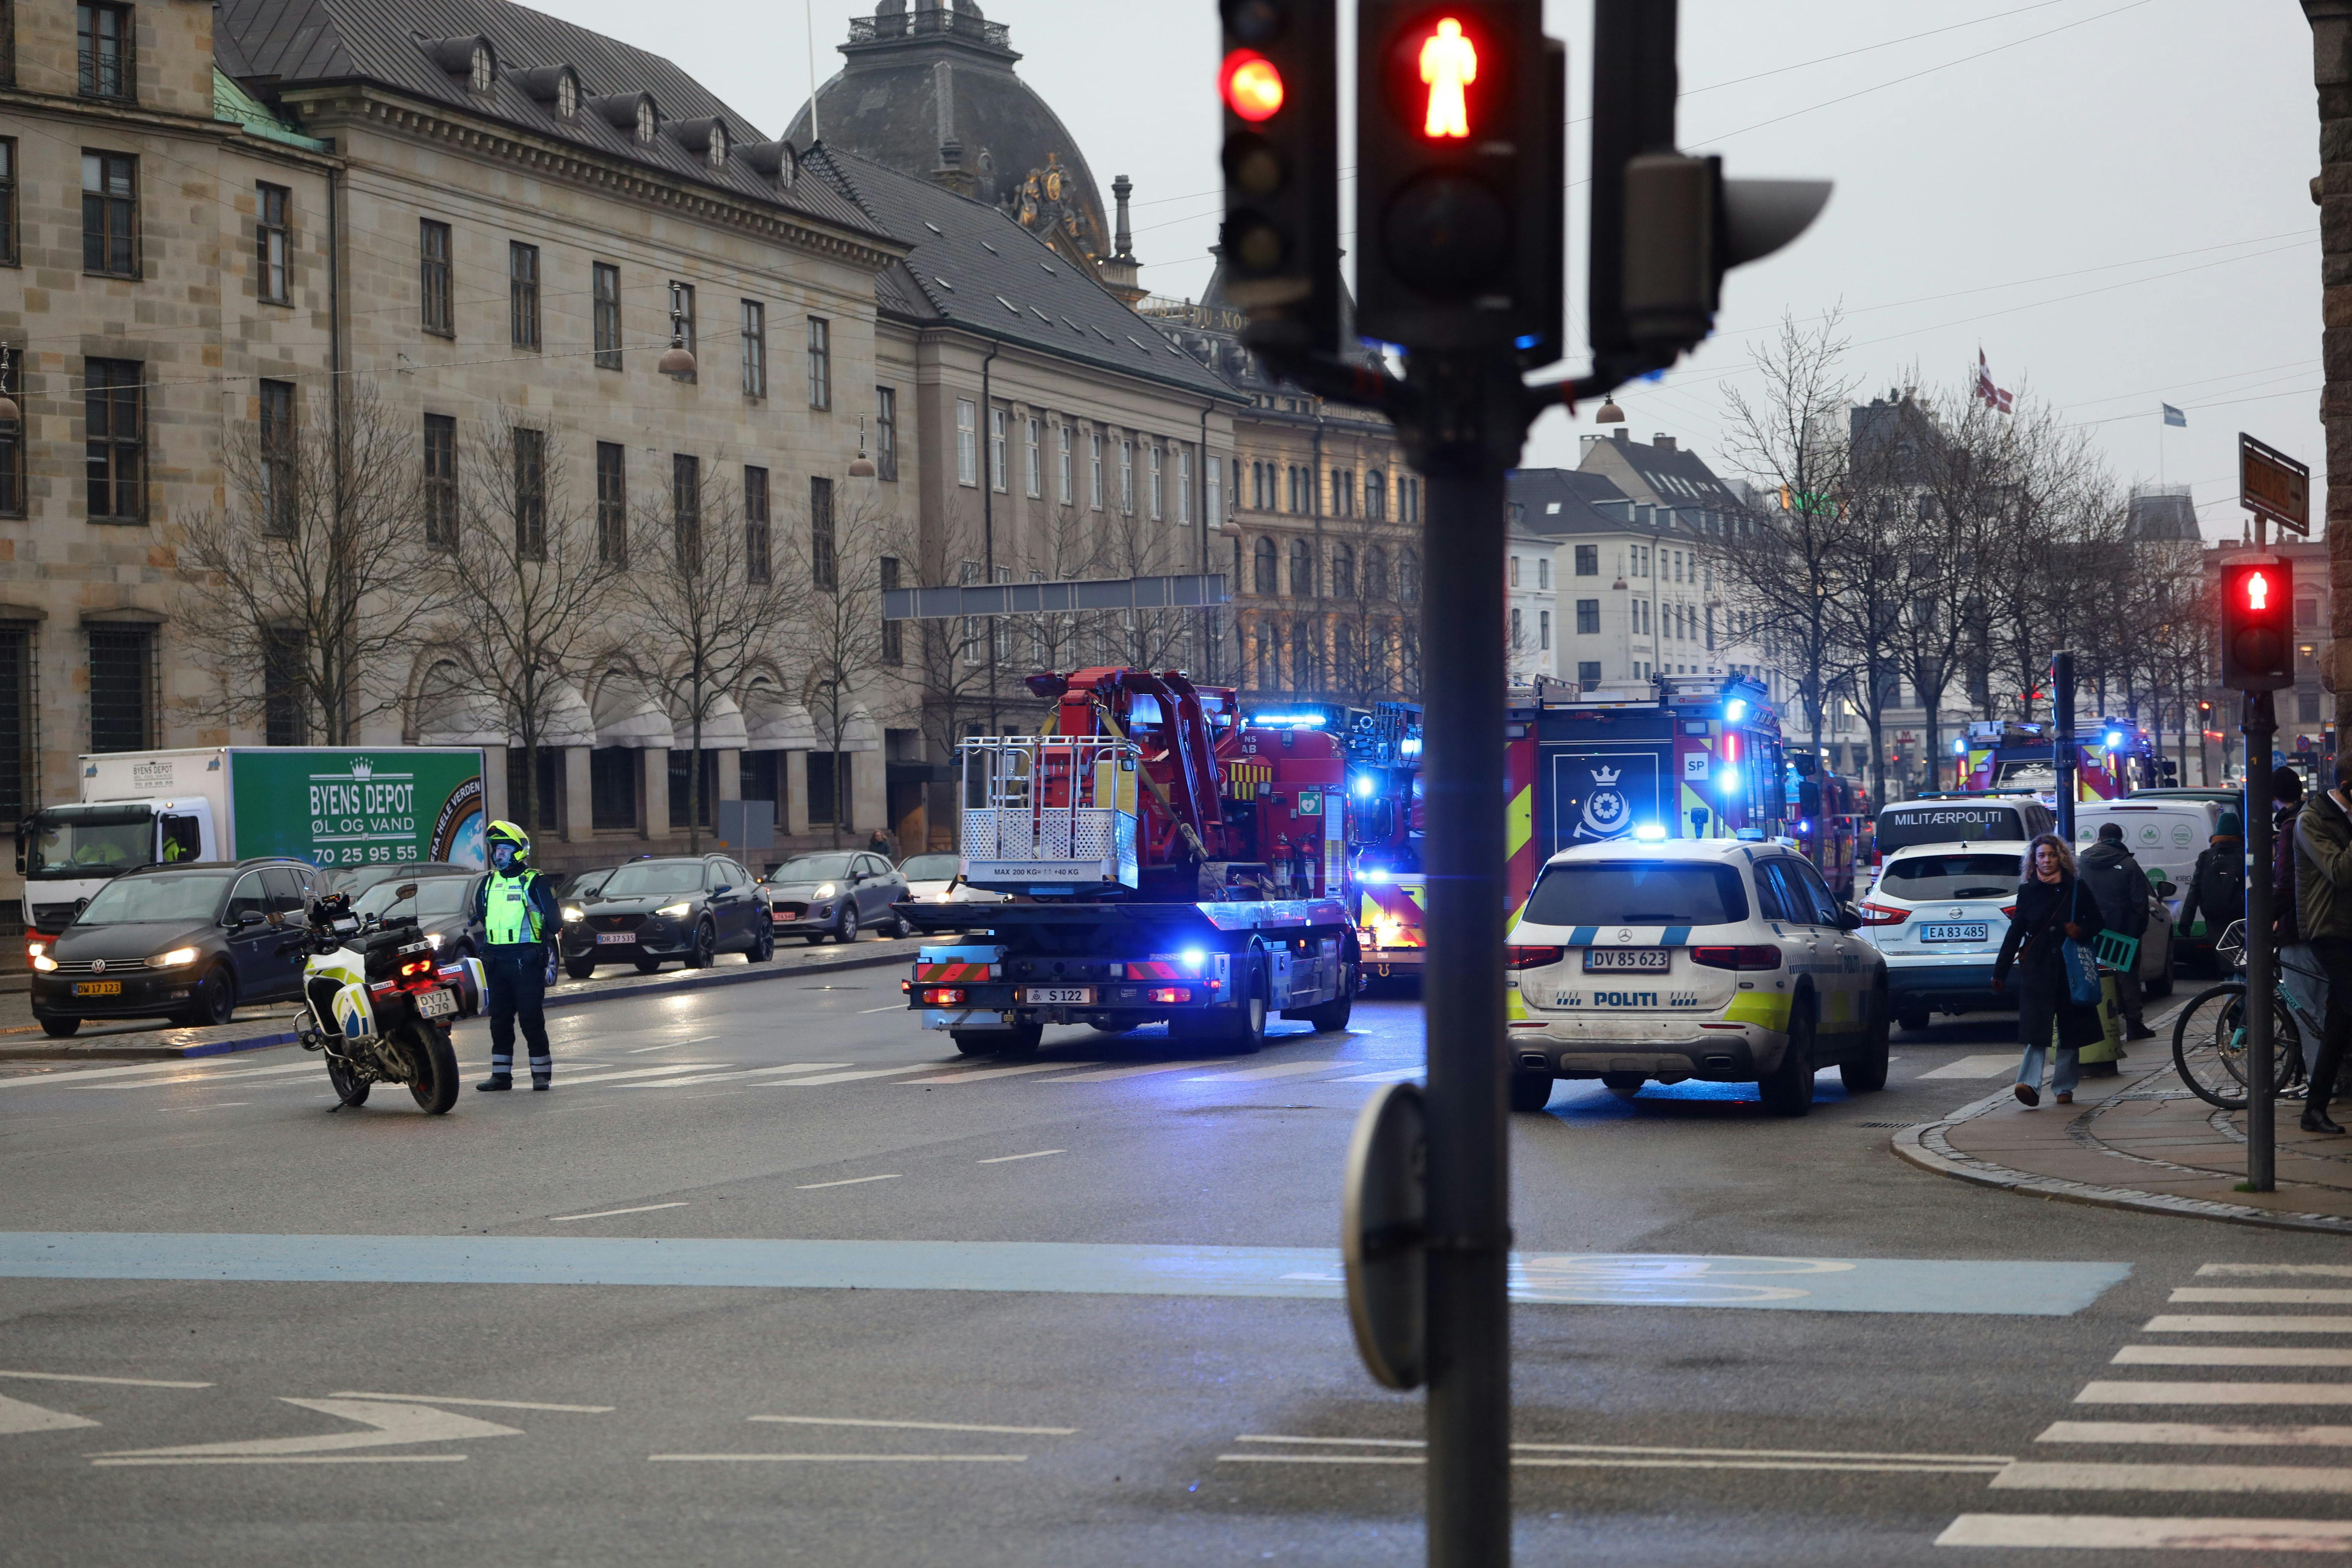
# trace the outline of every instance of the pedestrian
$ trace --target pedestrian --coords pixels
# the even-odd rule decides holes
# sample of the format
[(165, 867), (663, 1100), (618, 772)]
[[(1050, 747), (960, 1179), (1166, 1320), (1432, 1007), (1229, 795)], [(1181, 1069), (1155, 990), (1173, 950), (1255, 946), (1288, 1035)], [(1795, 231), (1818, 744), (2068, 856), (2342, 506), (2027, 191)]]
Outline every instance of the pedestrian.
[(894, 866), (898, 863), (898, 847), (896, 838), (886, 827), (878, 826), (873, 830), (866, 847), (869, 852), (881, 856)]
[(2225, 812), (2219, 817), (2207, 848), (2200, 852), (2192, 870), (2189, 888), (2181, 909), (2178, 929), (2191, 935), (2199, 914), (2204, 915), (2206, 936), (2217, 946), (2230, 926), (2244, 919), (2244, 853), (2241, 818), (2236, 813)]
[(2301, 942), (2296, 875), (2295, 826), (2304, 804), (2305, 785), (2300, 772), (2289, 764), (2277, 767), (2273, 777), (2273, 798), (2275, 802), (2272, 876), (2274, 952)]
[(494, 821), (485, 834), (492, 869), (475, 890), (470, 918), (485, 927), (486, 1009), (490, 1019), (492, 1055), (490, 1077), (476, 1085), (478, 1091), (510, 1090), (514, 1035), (519, 1019), (529, 1050), (533, 1089), (545, 1090), (551, 1087), (551, 1057), (543, 1010), (548, 937), (560, 926), (561, 908), (545, 880), (528, 863), (531, 847), (527, 834), (512, 822)]
[[(2108, 931), (2137, 940), (2144, 940), (2150, 920), (2149, 900), (2151, 886), (2145, 871), (2125, 845), (2122, 825), (2109, 821), (2099, 827), (2096, 842), (2079, 858), (2079, 877), (2098, 903), (2104, 924)], [(2154, 1037), (2143, 1020), (2144, 997), (2136, 957), (2135, 962), (2116, 973), (2118, 997), (2126, 1025), (2126, 1038), (2134, 1041)]]
[(2097, 1005), (2074, 1002), (2062, 952), (2064, 942), (2091, 946), (2104, 929), (2096, 896), (2088, 894), (2078, 879), (2074, 858), (2063, 838), (2045, 832), (2029, 845), (2029, 871), (2022, 881), (1990, 984), (1997, 994), (2006, 991), (2012, 965), (2017, 972), (2021, 1041), (2024, 1050), (2013, 1095), (2029, 1110), (2040, 1104), (2039, 1084), (2054, 1030), (2058, 1053), (2052, 1084), (2059, 1104), (2071, 1103), (2080, 1077), (2079, 1050), (2105, 1037)]
[(2327, 977), (2327, 997), (2321, 1047), (2308, 1071), (2305, 1104), (2300, 1125), (2306, 1131), (2338, 1134), (2345, 1131), (2327, 1115), (2347, 1041), (2352, 1038), (2352, 807), (2340, 784), (2308, 799), (2297, 817), (2295, 836), (2298, 933), (2311, 947)]

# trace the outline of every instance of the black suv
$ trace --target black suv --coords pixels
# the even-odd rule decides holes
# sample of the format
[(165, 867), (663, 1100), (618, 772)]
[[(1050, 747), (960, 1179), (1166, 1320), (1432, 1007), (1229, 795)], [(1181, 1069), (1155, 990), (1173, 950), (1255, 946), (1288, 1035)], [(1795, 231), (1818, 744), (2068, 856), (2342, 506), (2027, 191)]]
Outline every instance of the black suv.
[(150, 866), (125, 872), (102, 887), (66, 930), (32, 960), (31, 1000), (34, 1015), (49, 1037), (71, 1037), (85, 1018), (162, 1016), (190, 1026), (228, 1023), (238, 1003), (274, 1001), (299, 994), (303, 962), (302, 943), (289, 942), (289, 927), (302, 928), (318, 878), (316, 868), (299, 860), (257, 858), (230, 865)]
[(593, 893), (583, 899), (561, 898), (563, 920), (560, 947), (565, 972), (575, 979), (588, 979), (600, 963), (631, 961), (641, 973), (651, 973), (670, 958), (683, 960), (688, 967), (708, 967), (721, 951), (743, 951), (753, 963), (772, 959), (774, 948), (768, 894), (740, 863), (723, 854), (697, 857), (643, 858), (617, 867)]

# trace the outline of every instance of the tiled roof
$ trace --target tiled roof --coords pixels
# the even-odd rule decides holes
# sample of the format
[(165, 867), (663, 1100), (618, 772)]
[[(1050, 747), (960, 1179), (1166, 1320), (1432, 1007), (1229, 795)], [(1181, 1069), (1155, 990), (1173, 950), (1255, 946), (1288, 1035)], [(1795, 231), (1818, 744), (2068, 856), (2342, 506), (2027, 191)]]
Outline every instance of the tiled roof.
[(1166, 334), (997, 208), (879, 163), (820, 144), (803, 155), (803, 181), (829, 180), (876, 224), (912, 247), (908, 258), (885, 268), (877, 280), (877, 297), (884, 311), (921, 322), (946, 322), (1053, 354), (1179, 386), (1196, 395), (1239, 401), (1237, 390), (1173, 342)]
[[(1633, 529), (1629, 498), (1603, 475), (1573, 469), (1517, 469), (1508, 477), (1508, 498), (1518, 509), (1518, 526), (1527, 531), (1546, 536), (1594, 532), (1622, 532)], [(1601, 510), (1612, 503), (1618, 503), (1610, 510)]]
[[(852, 230), (869, 231), (873, 226), (825, 183), (802, 178), (788, 185), (776, 177), (778, 148), (695, 79), (667, 59), (508, 0), (406, 0), (395, 12), (359, 0), (220, 0), (215, 56), (222, 68), (264, 96), (299, 86), (362, 80), (578, 146)], [(489, 91), (472, 91), (466, 65), (470, 39), (487, 39), (498, 68)], [(554, 86), (558, 67), (569, 67), (576, 76), (582, 108), (569, 119), (558, 113)], [(635, 140), (633, 100), (648, 94), (663, 126), (650, 143)], [(709, 120), (721, 124), (730, 154), (714, 169), (706, 155)], [(610, 100), (619, 111), (609, 119), (591, 100)]]

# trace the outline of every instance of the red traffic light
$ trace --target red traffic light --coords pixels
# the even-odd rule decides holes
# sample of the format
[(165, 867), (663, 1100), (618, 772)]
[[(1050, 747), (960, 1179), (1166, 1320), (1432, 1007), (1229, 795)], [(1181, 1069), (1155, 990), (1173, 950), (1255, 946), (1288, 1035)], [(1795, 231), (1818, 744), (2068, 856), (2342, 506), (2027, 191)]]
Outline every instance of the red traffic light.
[(1267, 121), (1281, 110), (1286, 100), (1286, 89), (1280, 70), (1271, 60), (1251, 49), (1235, 49), (1226, 56), (1219, 73), (1220, 92), (1227, 107), (1241, 120), (1255, 124)]
[(1418, 78), (1427, 92), (1421, 133), (1428, 139), (1467, 138), (1470, 134), (1467, 90), (1478, 79), (1478, 48), (1456, 16), (1444, 16), (1424, 33), (1415, 54)]
[(2292, 623), (2292, 567), (2280, 560), (2225, 563), (2219, 573), (2221, 594), (2221, 685), (2243, 691), (2277, 690), (2294, 685), (2294, 644)]

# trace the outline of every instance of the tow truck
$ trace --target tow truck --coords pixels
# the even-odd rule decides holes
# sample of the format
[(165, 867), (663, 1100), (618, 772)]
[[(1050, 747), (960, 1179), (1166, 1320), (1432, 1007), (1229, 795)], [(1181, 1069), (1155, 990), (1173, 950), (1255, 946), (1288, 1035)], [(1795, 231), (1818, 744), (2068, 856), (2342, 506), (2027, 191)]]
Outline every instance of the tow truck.
[[(945, 1030), (963, 1055), (1033, 1055), (1047, 1025), (1087, 1025), (1114, 1033), (1164, 1020), (1173, 1035), (1253, 1054), (1276, 1013), (1328, 1031), (1346, 1027), (1363, 968), (1347, 899), (1347, 756), (1342, 741), (1318, 726), (1260, 726), (1243, 720), (1232, 689), (1198, 686), (1181, 672), (1100, 667), (1029, 678), (1030, 689), (1054, 707), (1039, 734), (970, 737), (959, 746), (961, 875), (971, 887), (1007, 894), (982, 934), (922, 945), (902, 990), (927, 1029)], [(894, 908), (917, 931), (936, 935), (971, 917), (969, 906), (949, 920), (943, 907), (904, 901)]]

